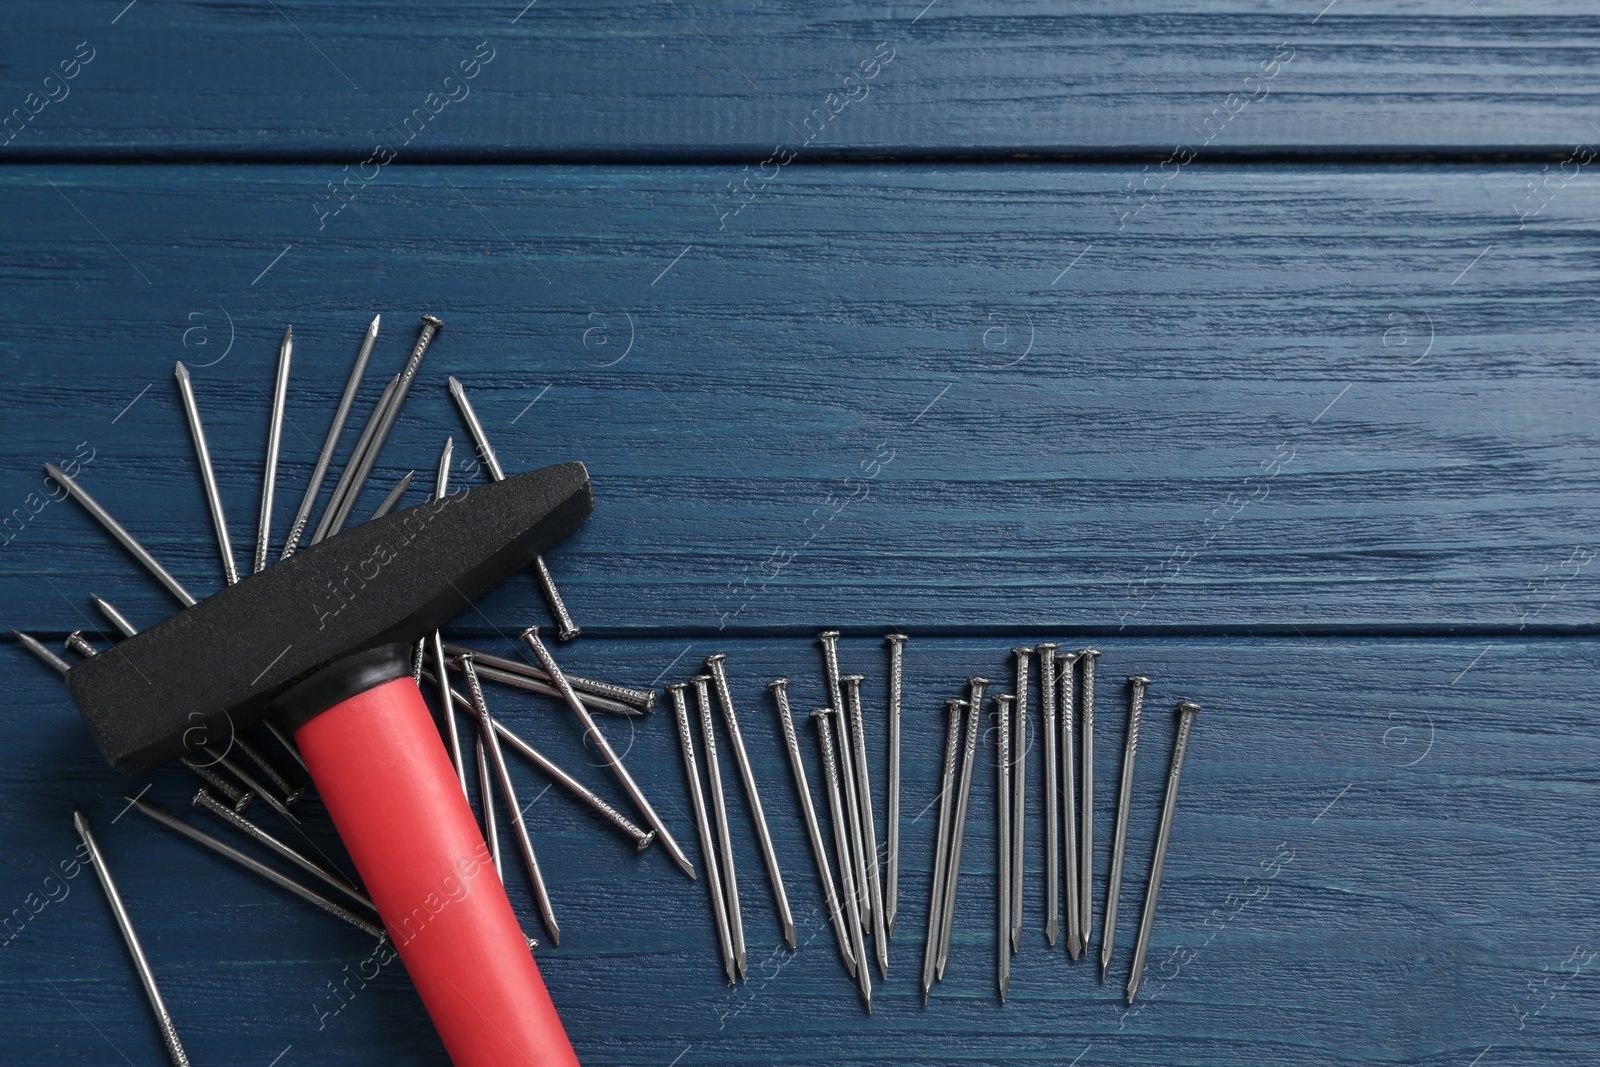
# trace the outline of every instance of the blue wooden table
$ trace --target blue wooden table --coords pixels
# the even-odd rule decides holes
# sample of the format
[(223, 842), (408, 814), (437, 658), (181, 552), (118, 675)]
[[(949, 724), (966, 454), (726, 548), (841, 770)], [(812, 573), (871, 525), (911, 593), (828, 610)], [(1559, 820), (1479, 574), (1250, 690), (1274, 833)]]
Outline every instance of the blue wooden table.
[[(0, 596), (6, 624), (54, 644), (80, 627), (108, 638), (91, 592), (148, 627), (175, 605), (72, 504), (49, 501), (42, 465), (79, 457), (81, 481), (197, 595), (222, 579), (171, 369), (191, 365), (236, 545), (252, 545), (276, 341), (288, 322), (297, 338), (278, 494), (282, 537), (370, 315), (385, 321), (357, 415), (403, 361), (422, 311), (446, 321), (356, 514), (412, 468), (426, 483), (446, 434), (469, 452), (444, 376), (464, 381), (508, 471), (581, 458), (595, 480), (596, 514), (547, 559), (585, 633), (556, 653), (572, 671), (641, 686), (684, 679), (719, 650), (728, 666), (800, 929), (797, 952), (782, 947), (740, 790), (730, 790), (751, 951), (748, 983), (723, 983), (704, 890), (516, 765), (564, 934), (538, 960), (585, 1064), (1544, 1064), (1600, 1061), (1600, 779), (1593, 682), (1600, 664), (1600, 482), (1595, 85), (1600, 19), (1558, 4), (993, 3), (880, 5), (244, 3), (77, 0), (13, 11), (0, 48), (0, 183), (4, 199), (0, 417)], [(0, 711), (0, 1003), (6, 1064), (163, 1063), (160, 1043), (97, 886), (57, 872), (74, 853), (73, 809), (90, 815), (195, 1064), (443, 1064), (444, 1052), (401, 969), (354, 981), (371, 940), (128, 813), (124, 795), (184, 809), (195, 780), (174, 769), (127, 781), (105, 766), (53, 673), (11, 644)], [(1005, 1005), (994, 995), (994, 773), (976, 774), (949, 975), (925, 1007), (918, 993), (944, 702), (977, 673), (1008, 685), (1011, 646), (1046, 640), (1100, 648), (1096, 910), (1102, 901), (1129, 673), (1153, 676), (1137, 772), (1117, 964), (1108, 983), (1043, 939), (1041, 811), (1030, 797), (1023, 943)], [(881, 709), (889, 629), (908, 632), (901, 923), (869, 1018), (837, 961), (765, 682), (788, 675), (798, 711), (824, 703), (815, 633), (829, 627)], [(1201, 702), (1141, 998), (1120, 1001), (1180, 697)], [(698, 855), (670, 716), (604, 724), (680, 841)], [(500, 715), (594, 788), (621, 797), (558, 704), (491, 688)], [(519, 575), (448, 631), (496, 652), (545, 609)], [(301, 843), (346, 862), (325, 813), (309, 799)], [(526, 880), (507, 866), (512, 903), (538, 933)]]

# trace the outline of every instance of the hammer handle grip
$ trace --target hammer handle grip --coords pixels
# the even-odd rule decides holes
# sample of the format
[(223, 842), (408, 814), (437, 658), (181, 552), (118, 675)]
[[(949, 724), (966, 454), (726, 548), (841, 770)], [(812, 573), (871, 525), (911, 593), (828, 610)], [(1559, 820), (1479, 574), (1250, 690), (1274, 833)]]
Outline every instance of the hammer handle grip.
[(294, 734), (312, 778), (455, 1067), (577, 1067), (577, 1059), (547, 991), (429, 711), (410, 676), (380, 684), (332, 707), (304, 723)]

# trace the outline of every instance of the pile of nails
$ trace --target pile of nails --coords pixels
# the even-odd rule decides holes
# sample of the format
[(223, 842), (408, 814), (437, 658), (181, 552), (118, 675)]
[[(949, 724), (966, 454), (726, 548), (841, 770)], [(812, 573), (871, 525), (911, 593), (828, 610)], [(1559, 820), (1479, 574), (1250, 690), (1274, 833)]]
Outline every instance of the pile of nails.
[[(1074, 960), (1087, 955), (1092, 936), (1095, 663), (1102, 653), (1092, 649), (1062, 655), (1054, 642), (1014, 649), (1015, 692), (992, 694), (996, 749), (996, 985), (1002, 1002), (1009, 992), (1011, 958), (1021, 946), (1031, 678), (1035, 658), (1038, 664), (1044, 819), (1044, 930), (1050, 946), (1060, 939), (1064, 888), (1067, 953)], [(888, 777), (881, 852), (861, 694), (862, 675), (841, 673), (837, 630), (819, 633), (824, 687), (832, 706), (811, 712), (819, 747), (820, 779), (832, 829), (832, 860), (813, 799), (788, 697), (788, 678), (769, 682), (821, 891), (844, 968), (855, 981), (865, 1008), (871, 1011), (872, 985), (866, 943), (869, 936), (880, 977), (888, 978), (888, 943), (896, 926), (900, 856), (901, 715), (905, 634), (889, 633), (886, 735)], [(793, 915), (728, 684), (724, 654), (707, 658), (705, 673), (667, 687), (673, 706), (723, 966), (730, 984), (746, 978), (745, 939), (712, 704), (717, 703), (756, 829), (784, 939), (792, 949), (797, 945)], [(983, 706), (989, 680), (972, 677), (965, 698), (949, 699), (921, 985), (924, 1002), (947, 969)], [(1111, 966), (1143, 699), (1149, 677), (1130, 675), (1128, 721), (1100, 947), (1100, 975), (1103, 982)], [(1130, 1004), (1136, 995), (1149, 945), (1181, 771), (1198, 705), (1182, 700), (1155, 851), (1126, 994)], [(698, 749), (685, 692), (693, 687), (700, 726)]]
[[(507, 745), (581, 800), (642, 850), (657, 839), (692, 878), (692, 866), (594, 723), (591, 712), (641, 716), (651, 709), (655, 693), (563, 674), (532, 626), (522, 636), (539, 667), (443, 642), (437, 632), (418, 644), (413, 674), (436, 685), (449, 750), (464, 791), (469, 790), (455, 710), (463, 707), (479, 727), (476, 743), (479, 810), (497, 871), (501, 871), (493, 792), (497, 779), (550, 941), (559, 942), (559, 929), (502, 752)], [(355, 877), (339, 872), (331, 860), (314, 860), (244, 815), (257, 798), (298, 832), (302, 824), (294, 809), (311, 792), (304, 760), (289, 736), (269, 719), (261, 725), (274, 741), (235, 733), (222, 744), (204, 746), (181, 761), (201, 782), (191, 806), (214, 815), (267, 857), (285, 861), (322, 885), (314, 889), (281, 869), (135, 796), (128, 805), (198, 846), (207, 849), (379, 939), (387, 940), (375, 908)], [(419, 334), (401, 371), (394, 375), (374, 405), (314, 528), (309, 519), (324, 486), (378, 337), (381, 318), (375, 315), (367, 329), (299, 507), (281, 549), (280, 563), (305, 543), (316, 544), (344, 528), (400, 412), (428, 347), (444, 323), (424, 314)], [(565, 700), (577, 715), (593, 744), (601, 751), (648, 825), (643, 829), (490, 715), (479, 678)], [(85, 816), (75, 811), (74, 824), (109, 901), (174, 1064), (188, 1062), (123, 904)], [(181, 361), (174, 371), (227, 585), (240, 578), (191, 374)], [(254, 571), (266, 569), (272, 548), (273, 502), (294, 342), (290, 326), (280, 342), (268, 428)], [(77, 502), (184, 607), (198, 603), (195, 597), (65, 470), (47, 463), (46, 474)], [(450, 376), (447, 385), (490, 479), (503, 480), (503, 472), (462, 384)], [(532, 569), (562, 642), (579, 634), (544, 562), (536, 558)], [(31, 635), (13, 630), (20, 643), (62, 676), (70, 662)], [(89, 597), (117, 635), (132, 637), (137, 628), (110, 601)], [(454, 439), (444, 440), (434, 486), (435, 499), (447, 493)], [(381, 518), (401, 503), (415, 471), (401, 478), (370, 517)], [(101, 651), (80, 629), (66, 638), (65, 651), (85, 658)], [(266, 754), (273, 742), (299, 767), (291, 770)], [(465, 677), (470, 697), (449, 685), (450, 669)]]

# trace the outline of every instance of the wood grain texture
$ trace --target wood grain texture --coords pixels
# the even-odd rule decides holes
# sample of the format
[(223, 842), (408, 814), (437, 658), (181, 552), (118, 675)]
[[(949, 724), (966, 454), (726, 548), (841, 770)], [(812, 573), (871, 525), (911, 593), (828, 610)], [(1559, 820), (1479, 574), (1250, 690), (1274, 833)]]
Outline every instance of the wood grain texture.
[[(927, 1063), (1233, 1064), (1467, 1064), (1488, 1045), (1496, 1063), (1582, 1062), (1600, 1041), (1595, 985), (1600, 932), (1591, 903), (1600, 802), (1588, 685), (1600, 663), (1600, 643), (1585, 639), (1419, 640), (1099, 639), (1097, 876), (1106, 875), (1129, 672), (1153, 676), (1139, 752), (1118, 955), (1108, 985), (1043, 942), (1038, 752), (1030, 769), (1024, 935), (1007, 1005), (993, 996), (993, 773), (976, 773), (951, 967), (926, 1009), (914, 990), (926, 904), (942, 703), (973, 673), (1009, 678), (1008, 647), (1031, 634), (911, 640), (907, 653), (902, 919), (872, 1017), (864, 1017), (834, 954), (765, 680), (787, 674), (799, 713), (821, 700), (820, 657), (807, 639), (581, 639), (562, 655), (573, 670), (637, 683), (686, 677), (710, 651), (729, 652), (729, 674), (801, 930), (798, 952), (782, 951), (747, 814), (732, 800), (751, 944), (750, 982), (724, 986), (702, 885), (683, 879), (657, 849), (641, 855), (522, 765), (514, 766), (564, 929), (561, 948), (540, 950), (540, 965), (586, 1064)], [(131, 813), (114, 822), (124, 795), (145, 784), (118, 779), (97, 756), (54, 677), (8, 647), (0, 783), (0, 905), (20, 908), (75, 846), (69, 812), (82, 806), (94, 823), (195, 1063), (440, 1064), (444, 1057), (409, 984), (397, 970), (360, 989), (339, 1013), (331, 989), (371, 951), (366, 938), (197, 852)], [(0, 995), (11, 1063), (120, 1063), (107, 1038), (133, 1062), (158, 1062), (160, 1050), (96, 885), (80, 874), (3, 949)], [(1144, 994), (1132, 1013), (1119, 1002), (1144, 888), (1179, 697), (1203, 703), (1186, 769)], [(683, 840), (693, 839), (674, 729), (662, 715), (607, 727), (653, 801)], [(508, 722), (609, 797), (621, 794), (581, 744), (568, 714), (549, 702), (491, 687), (489, 697)], [(842, 663), (865, 674), (876, 788), (882, 790), (883, 643), (876, 637), (844, 640)], [(173, 811), (185, 804), (192, 780), (171, 770), (157, 774), (148, 798)], [(308, 835), (342, 860), (325, 818), (309, 800)], [(525, 883), (510, 865), (511, 896), (531, 930), (537, 923)], [(535, 611), (536, 593), (522, 589), (520, 607)]]
[[(332, 158), (355, 165), (382, 141), (409, 159), (741, 156), (755, 163), (784, 143), (808, 156), (859, 154), (1167, 153), (1184, 143), (1210, 154), (1367, 152), (1564, 152), (1595, 139), (1593, 69), (1600, 54), (1600, 19), (1569, 4), (1499, 1), (1463, 6), (1438, 0), (1136, 3), (1012, 1), (984, 5), (918, 0), (888, 4), (637, 2), (438, 3), (312, 0), (264, 4), (70, 0), (9, 11), (1, 114), (22, 108), (0, 156)], [(44, 84), (82, 41), (94, 55), (71, 82)], [(469, 83), (444, 83), (485, 42), (492, 58)], [(865, 84), (844, 81), (879, 53), (895, 57)], [(425, 104), (430, 93), (455, 95), (456, 104)], [(828, 101), (835, 91), (857, 97), (850, 105)]]
[[(1119, 229), (1121, 169), (1100, 167), (788, 168), (737, 215), (713, 210), (729, 168), (390, 168), (320, 230), (313, 210), (327, 167), (9, 167), (0, 353), (7, 361), (0, 499), (15, 521), (0, 555), (0, 587), (11, 626), (59, 632), (85, 624), (88, 593), (105, 595), (143, 624), (167, 611), (166, 597), (70, 503), (38, 506), (42, 463), (93, 451), (81, 481), (200, 595), (221, 579), (170, 371), (175, 358), (190, 361), (238, 545), (253, 531), (276, 339), (289, 321), (296, 334), (277, 527), (281, 539), (370, 314), (386, 320), (357, 419), (405, 357), (423, 309), (447, 321), (357, 513), (365, 516), (405, 470), (431, 471), (446, 434), (471, 456), (443, 379), (462, 377), (508, 470), (579, 458), (591, 467), (599, 508), (550, 561), (578, 621), (596, 634), (792, 633), (893, 624), (949, 632), (1041, 628), (1344, 632), (1568, 632), (1600, 623), (1600, 587), (1592, 579), (1600, 461), (1590, 416), (1600, 402), (1590, 351), (1600, 311), (1590, 285), (1600, 192), (1578, 181), (1522, 226), (1511, 208), (1524, 176), (1514, 168), (1192, 168)], [(462, 625), (518, 627), (517, 588)]]

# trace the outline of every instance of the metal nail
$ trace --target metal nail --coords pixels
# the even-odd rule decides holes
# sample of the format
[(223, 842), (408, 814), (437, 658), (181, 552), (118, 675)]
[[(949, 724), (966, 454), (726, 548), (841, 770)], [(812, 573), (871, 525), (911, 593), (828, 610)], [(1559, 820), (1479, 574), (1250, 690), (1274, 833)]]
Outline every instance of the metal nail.
[(840, 671), (837, 653), (837, 643), (840, 635), (838, 631), (829, 630), (819, 633), (818, 638), (823, 654), (825, 681), (831, 709), (842, 709), (844, 705), (840, 677)]
[(310, 539), (312, 546), (319, 543), (335, 532), (334, 523), (339, 520), (344, 498), (350, 491), (364, 455), (368, 450), (381, 422), (383, 412), (388, 408), (400, 386), (401, 375), (397, 372), (385, 386), (371, 412), (345, 465)]
[(903, 654), (906, 635), (892, 632), (884, 637), (889, 646), (888, 711), (887, 737), (888, 741), (888, 777), (886, 797), (886, 828), (884, 894), (887, 935), (893, 937), (898, 909), (900, 810), (902, 767), (901, 745), (902, 718)]
[(309, 773), (309, 769), (303, 755), (295, 743), (277, 722), (269, 717), (263, 720), (267, 728), (301, 768)]
[(53, 463), (45, 463), (46, 473), (75, 500), (184, 606), (192, 606), (198, 602), (159, 562), (72, 478)]
[(1011, 907), (1011, 865), (1013, 857), (1011, 834), (1011, 720), (1014, 714), (1015, 696), (1010, 694), (996, 694), (994, 700), (997, 723), (996, 748), (997, 785), (996, 790), (997, 851), (996, 862), (996, 982), (1000, 999), (1003, 1004), (1009, 991), (1011, 951), (1010, 941), (1012, 928)]
[(864, 935), (870, 932), (874, 922), (865, 840), (861, 818), (861, 803), (858, 795), (859, 781), (855, 773), (853, 748), (845, 711), (841, 708), (833, 709), (837, 717), (836, 734), (836, 754), (846, 808), (852, 819), (847, 831), (851, 847), (850, 855), (860, 917)]
[(369, 521), (380, 519), (387, 515), (395, 508), (409, 488), (415, 474), (413, 470), (406, 473), (387, 494), (372, 514)]
[(381, 927), (222, 841), (136, 798), (128, 798), (130, 803), (144, 815), (283, 888), (376, 938), (382, 939), (387, 936)]
[(475, 737), (475, 766), (478, 780), (480, 807), (484, 834), (498, 878), (504, 883), (503, 864), (494, 805), (494, 792), (490, 760), (485, 747), (481, 723)]
[(440, 456), (436, 466), (433, 499), (438, 501), (448, 494), (450, 471), (453, 455), (453, 436), (447, 436), (441, 450)]
[(403, 405), (421, 362), (432, 340), (444, 325), (442, 321), (431, 315), (423, 314), (418, 338), (387, 405), (377, 417), (378, 423), (365, 451), (355, 463), (354, 471), (326, 536), (338, 533), (343, 527), (372, 470)]
[(101, 612), (124, 637), (130, 637), (137, 633), (137, 630), (126, 617), (107, 601), (96, 595), (91, 594), (90, 599)]
[(849, 675), (841, 678), (849, 714), (849, 735), (853, 749), (851, 764), (856, 778), (856, 791), (862, 827), (862, 841), (864, 864), (868, 877), (868, 893), (871, 904), (875, 951), (881, 977), (887, 978), (888, 964), (888, 934), (879, 854), (865, 737), (865, 726), (860, 693), (862, 675)]
[(289, 782), (279, 769), (256, 746), (241, 735), (235, 733), (232, 737), (232, 746), (244, 754), (246, 758), (263, 772), (283, 796), (285, 805), (292, 806), (300, 800), (306, 791), (305, 786), (297, 786)]
[(253, 571), (258, 573), (266, 568), (270, 542), (274, 494), (293, 345), (292, 325), (287, 326), (281, 342), (271, 410), (256, 547)]
[(494, 727), (495, 721), (488, 709), (472, 663), (472, 656), (460, 657), (462, 669), (468, 684), (469, 694), (501, 788), (501, 793), (515, 829), (515, 834), (544, 924), (553, 944), (559, 945), (560, 933), (550, 898), (503, 753)]
[(853, 978), (857, 966), (837, 894), (835, 882), (810, 792), (787, 695), (788, 678), (780, 678), (768, 683), (778, 710), (786, 748), (825, 902), (836, 937), (839, 950), (847, 970)]
[(1133, 964), (1126, 990), (1126, 1002), (1131, 1004), (1135, 998), (1146, 961), (1161, 880), (1168, 848), (1180, 777), (1194, 719), (1201, 709), (1199, 704), (1181, 700), (1177, 706), (1179, 722), (1161, 815), (1154, 857), (1134, 954)]
[(214, 746), (204, 745), (199, 749), (211, 757), (213, 764), (221, 766), (243, 784), (250, 793), (258, 796), (293, 825), (300, 826), (300, 821), (277, 796), (224, 753), (217, 750)]
[(839, 868), (846, 923), (851, 936), (852, 951), (857, 963), (854, 976), (867, 1011), (871, 1012), (871, 981), (863, 934), (863, 924), (858, 905), (860, 897), (855, 881), (848, 830), (850, 816), (842, 794), (832, 723), (834, 708), (815, 710), (810, 717), (818, 731), (822, 768), (830, 806), (830, 818), (835, 840), (835, 853)]
[(1023, 905), (1025, 798), (1026, 794), (1027, 718), (1032, 648), (1017, 647), (1012, 649), (1015, 660), (1015, 696), (1010, 751), (1001, 757), (1011, 761), (1011, 818), (1010, 881), (1011, 889), (1010, 912), (1011, 925), (1010, 936), (1012, 953), (1020, 950)]
[(181, 762), (206, 783), (228, 798), (233, 803), (233, 810), (237, 813), (245, 811), (255, 797), (252, 791), (240, 789), (217, 773), (210, 764), (205, 764), (187, 756), (181, 758)]
[[(465, 421), (469, 431), (493, 481), (502, 481), (505, 477), (492, 447), (462, 385), (453, 375), (448, 380), (450, 393)], [(557, 626), (557, 639), (566, 643), (582, 631), (573, 621), (542, 557), (534, 556), (533, 568), (536, 581)]]
[(325, 868), (237, 813), (232, 808), (218, 800), (202, 787), (192, 798), (192, 806), (202, 808), (213, 813), (260, 844), (281, 856), (366, 908), (376, 911), (376, 907), (369, 897), (340, 875)]
[[(584, 702), (591, 710), (633, 716), (650, 711), (656, 695), (654, 690), (640, 690), (566, 673), (567, 680), (577, 692), (584, 694)], [(536, 692), (559, 697), (559, 692), (549, 681), (548, 675), (540, 668), (521, 661), (465, 647), (446, 641), (446, 651), (456, 655), (471, 651), (482, 678), (491, 678), (485, 668), (493, 668), (499, 674), (513, 674), (522, 679), (539, 682), (539, 687), (528, 687), (519, 682), (507, 683)]]
[(429, 643), (428, 638), (424, 637), (418, 640), (413, 653), (413, 682), (420, 690), (424, 673), (424, 668)]
[(64, 641), (64, 650), (75, 652), (79, 655), (86, 658), (97, 655), (99, 651), (83, 634), (82, 630), (76, 630), (69, 634)]
[(707, 780), (720, 854), (724, 909), (727, 916), (736, 972), (741, 980), (747, 975), (747, 954), (734, 857), (716, 744), (708, 675), (697, 675), (691, 680), (695, 688), (705, 754)]
[(791, 949), (797, 948), (797, 937), (793, 917), (754, 773), (734, 708), (725, 668), (725, 654), (717, 653), (707, 657), (705, 664), (711, 675), (734, 757), (745, 788), (751, 814), (769, 877), (783, 937)]
[(1064, 831), (1064, 872), (1067, 951), (1070, 959), (1076, 960), (1087, 951), (1084, 932), (1080, 927), (1081, 920), (1077, 815), (1075, 719), (1076, 709), (1074, 675), (1078, 653), (1056, 653), (1055, 660), (1058, 687), (1057, 704), (1060, 727), (1058, 745), (1061, 768), (1060, 795), (1061, 824)]
[(584, 703), (577, 695), (539, 637), (537, 627), (529, 627), (521, 635), (569, 706), (578, 717), (586, 733), (646, 821), (657, 833), (659, 841), (672, 859), (691, 879), (695, 877), (694, 867), (641, 790), (595, 722)]
[(1144, 692), (1152, 682), (1147, 676), (1129, 676), (1129, 711), (1113, 840), (1113, 849), (1104, 912), (1100, 959), (1100, 980), (1104, 981), (1108, 973), (1113, 951), (1128, 821), (1131, 805), (1133, 778)]
[[(1060, 820), (1061, 816), (1059, 754), (1054, 741), (1057, 731), (1056, 686), (1056, 644), (1047, 642), (1038, 644), (1041, 707), (1042, 713), (1044, 814), (1044, 894), (1045, 934), (1049, 945), (1054, 946), (1059, 936), (1061, 896), (1059, 877), (1061, 867), (1060, 844)], [(1073, 906), (1075, 886), (1068, 889), (1069, 936), (1074, 923), (1075, 910)]]
[(346, 386), (323, 444), (316, 464), (285, 543), (280, 561), (289, 558), (298, 548), (312, 509), (319, 494), (375, 344), (380, 324), (380, 316), (375, 314), (366, 331), (354, 365), (348, 377)]
[(673, 708), (706, 877), (706, 884), (723, 965), (730, 986), (738, 981), (717, 855), (714, 833), (706, 808), (704, 793), (694, 752), (693, 735), (684, 693), (686, 686), (680, 682), (667, 687)]
[[(494, 724), (496, 732), (503, 742), (510, 746), (549, 777), (619, 829), (634, 842), (637, 850), (642, 851), (656, 840), (656, 832), (642, 829), (582, 783), (573, 777), (496, 718)], [(470, 700), (452, 687), (452, 700), (475, 716)], [(425, 672), (425, 677), (433, 681), (432, 672)]]
[(1080, 789), (1080, 813), (1079, 842), (1080, 853), (1079, 924), (1084, 952), (1088, 952), (1092, 936), (1092, 897), (1093, 875), (1092, 863), (1094, 843), (1093, 825), (1094, 807), (1094, 751), (1093, 730), (1095, 660), (1102, 654), (1091, 648), (1077, 653), (1082, 667)]
[(966, 702), (957, 698), (946, 702), (947, 727), (942, 776), (938, 802), (939, 810), (931, 875), (931, 888), (922, 979), (922, 996), (926, 1004), (934, 979), (936, 962), (942, 937), (944, 886), (946, 879), (957, 762)]
[(65, 659), (30, 635), (22, 631), (12, 630), (13, 636), (17, 638), (20, 643), (43, 662), (64, 676), (71, 669), (71, 665)]
[(203, 484), (204, 492), (213, 525), (227, 585), (237, 584), (239, 578), (225, 517), (203, 426), (196, 402), (188, 368), (181, 361), (176, 364), (175, 373)]
[(129, 916), (85, 816), (76, 810), (73, 815), (74, 825), (87, 851), (153, 1012), (170, 1058), (175, 1067), (189, 1067), (189, 1060), (182, 1046)]
[[(449, 692), (447, 664), (440, 634), (436, 630), (429, 639), (435, 680), (439, 690), (439, 699), (445, 719), (447, 745), (451, 760), (456, 772), (464, 797), (469, 795), (455, 707)], [(455, 662), (463, 664), (465, 657), (458, 656)]]
[(969, 805), (984, 691), (988, 683), (986, 679), (976, 677), (969, 680), (967, 731), (963, 749), (963, 759), (952, 824), (952, 841), (947, 863), (940, 952), (936, 967), (936, 978), (942, 980), (948, 961), (952, 941), (953, 923), (967, 815)]
[[(477, 668), (482, 679), (525, 691), (562, 700), (559, 688), (540, 677), (499, 669), (486, 663), (480, 663)], [(637, 718), (644, 713), (639, 709), (580, 689), (577, 683), (569, 675), (568, 680), (575, 690), (581, 692), (584, 703), (591, 712), (602, 712), (609, 715)], [(452, 646), (447, 641), (445, 650), (449, 651)], [(475, 659), (485, 655), (475, 652)]]

